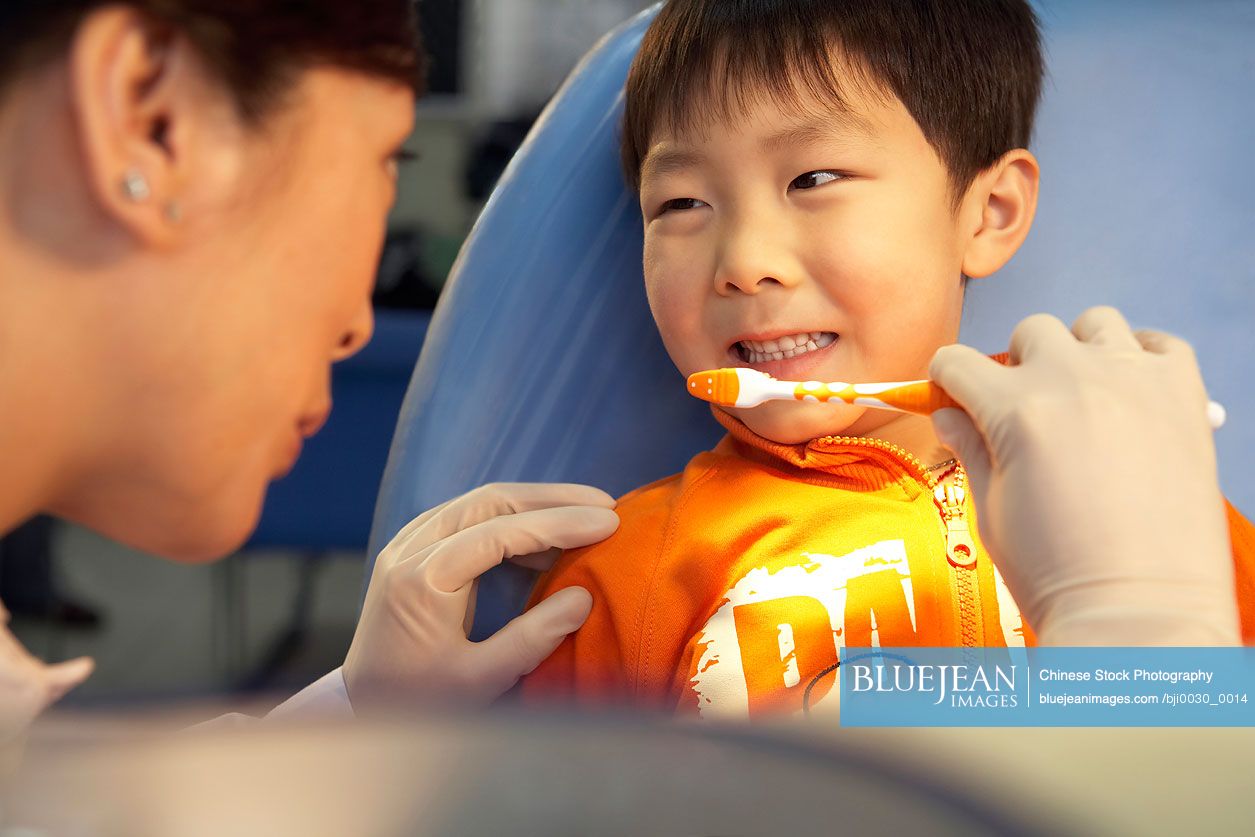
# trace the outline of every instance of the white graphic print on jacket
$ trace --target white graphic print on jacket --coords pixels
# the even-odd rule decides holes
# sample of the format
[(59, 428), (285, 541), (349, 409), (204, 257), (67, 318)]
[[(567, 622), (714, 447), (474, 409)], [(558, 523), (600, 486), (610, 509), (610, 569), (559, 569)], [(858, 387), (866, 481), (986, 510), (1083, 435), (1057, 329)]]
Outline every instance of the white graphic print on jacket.
[[(705, 718), (748, 718), (791, 704), (796, 714), (801, 690), (806, 689), (800, 671), (816, 672), (837, 662), (839, 650), (845, 646), (847, 618), (870, 619), (870, 647), (910, 645), (917, 629), (914, 597), (904, 541), (887, 539), (839, 556), (814, 553), (801, 553), (796, 563), (773, 571), (760, 567), (747, 572), (725, 595), (723, 603), (698, 634), (700, 657), (690, 684), (698, 699), (699, 714)], [(1008, 647), (1024, 646), (1020, 613), (1000, 574), (995, 571), (998, 610), (1004, 639)], [(811, 691), (811, 707), (837, 699), (833, 676)]]

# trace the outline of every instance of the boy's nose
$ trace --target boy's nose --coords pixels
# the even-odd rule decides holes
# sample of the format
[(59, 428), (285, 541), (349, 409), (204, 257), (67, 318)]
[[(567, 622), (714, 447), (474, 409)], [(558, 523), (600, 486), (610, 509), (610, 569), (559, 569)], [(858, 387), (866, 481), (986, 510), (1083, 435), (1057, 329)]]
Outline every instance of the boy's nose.
[(736, 274), (724, 273), (716, 276), (716, 290), (721, 295), (731, 295), (739, 292), (750, 295), (754, 295), (760, 292), (766, 285), (777, 285), (783, 287), (791, 287), (791, 284), (772, 276), (760, 276), (756, 277), (752, 274)]
[(739, 229), (731, 229), (723, 241), (714, 280), (716, 293), (725, 296), (740, 294), (755, 295), (770, 286), (790, 288), (798, 284), (799, 269), (793, 262), (781, 237), (757, 224), (742, 223)]

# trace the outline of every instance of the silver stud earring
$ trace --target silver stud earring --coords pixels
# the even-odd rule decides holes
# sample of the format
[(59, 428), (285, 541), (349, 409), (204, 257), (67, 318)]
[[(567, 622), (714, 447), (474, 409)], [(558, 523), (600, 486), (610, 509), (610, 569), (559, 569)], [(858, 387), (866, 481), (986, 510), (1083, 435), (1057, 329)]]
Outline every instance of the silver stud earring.
[(127, 199), (138, 203), (147, 200), (152, 194), (147, 180), (138, 170), (132, 169), (125, 173), (121, 185), (123, 194)]
[(182, 212), (180, 204), (172, 200), (164, 206), (164, 215), (169, 222), (176, 224), (182, 220)]

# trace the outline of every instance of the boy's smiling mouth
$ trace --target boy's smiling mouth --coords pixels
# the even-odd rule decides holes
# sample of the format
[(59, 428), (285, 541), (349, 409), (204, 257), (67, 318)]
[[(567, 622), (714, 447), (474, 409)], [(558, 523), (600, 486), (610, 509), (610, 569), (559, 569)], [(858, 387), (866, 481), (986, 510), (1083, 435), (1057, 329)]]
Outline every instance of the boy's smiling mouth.
[(815, 331), (813, 332), (801, 332), (772, 339), (762, 340), (742, 339), (733, 344), (733, 350), (742, 361), (752, 364), (783, 360), (799, 356), (825, 348), (835, 342), (837, 335), (832, 332)]
[(780, 379), (808, 379), (812, 371), (822, 364), (829, 351), (838, 342), (839, 334), (829, 331), (806, 331), (783, 334), (777, 333), (772, 335), (762, 334), (738, 339), (728, 347), (728, 356), (734, 366), (744, 366), (764, 372)]

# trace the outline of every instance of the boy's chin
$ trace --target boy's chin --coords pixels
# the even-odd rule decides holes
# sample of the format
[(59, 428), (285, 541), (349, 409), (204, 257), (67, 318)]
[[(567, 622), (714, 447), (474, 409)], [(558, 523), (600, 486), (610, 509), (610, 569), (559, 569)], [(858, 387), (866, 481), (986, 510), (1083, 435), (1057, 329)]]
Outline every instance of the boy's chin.
[(770, 402), (754, 408), (733, 409), (729, 411), (743, 422), (751, 430), (761, 437), (780, 444), (802, 444), (825, 436), (861, 435), (854, 431), (861, 418), (869, 412), (866, 408), (840, 404), (806, 404), (787, 402)]

